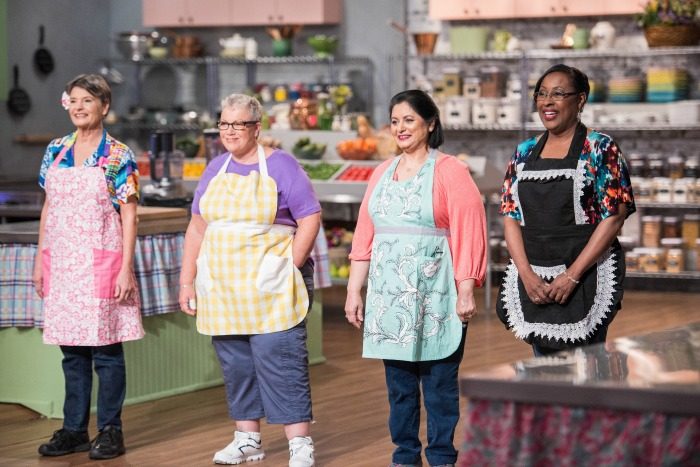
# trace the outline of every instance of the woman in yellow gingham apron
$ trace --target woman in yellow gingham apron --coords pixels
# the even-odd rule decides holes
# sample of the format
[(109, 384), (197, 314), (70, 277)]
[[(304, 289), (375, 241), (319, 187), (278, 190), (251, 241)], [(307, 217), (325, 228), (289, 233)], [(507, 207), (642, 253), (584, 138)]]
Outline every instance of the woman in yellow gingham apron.
[(193, 204), (191, 221), (187, 231), (181, 276), (180, 304), (183, 311), (196, 316), (199, 333), (211, 335), (225, 381), (230, 415), (237, 423), (233, 441), (214, 455), (214, 463), (235, 464), (264, 458), (260, 435), (260, 419), (266, 416), (268, 423), (284, 424), (290, 447), (290, 466), (314, 466), (313, 443), (309, 435), (311, 407), (305, 318), (309, 308), (313, 289), (313, 263), (308, 258), (320, 225), (320, 207), (308, 178), (293, 156), (278, 150), (265, 149), (257, 144), (262, 108), (256, 100), (247, 96), (234, 94), (224, 99), (219, 127), (222, 142), (229, 152), (211, 161), (199, 183)]

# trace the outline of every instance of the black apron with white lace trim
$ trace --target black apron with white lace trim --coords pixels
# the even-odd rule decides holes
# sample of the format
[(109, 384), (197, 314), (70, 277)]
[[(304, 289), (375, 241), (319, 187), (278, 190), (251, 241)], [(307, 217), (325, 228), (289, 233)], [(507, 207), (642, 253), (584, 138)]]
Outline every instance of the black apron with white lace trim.
[[(587, 224), (580, 200), (586, 180), (584, 162), (579, 159), (587, 133), (586, 127), (579, 124), (566, 157), (562, 159), (544, 159), (539, 157), (547, 138), (547, 133), (540, 139), (526, 162), (517, 167), (517, 184), (514, 188), (514, 195), (522, 216), (521, 227), (525, 252), (534, 271), (546, 281), (550, 282), (570, 266), (586, 245), (597, 225)], [(529, 298), (513, 261), (508, 265), (499, 293), (497, 312), (501, 320), (520, 338), (531, 344), (560, 349), (586, 344), (592, 334), (602, 326), (607, 326), (619, 308), (623, 293), (622, 286), (625, 270), (623, 257), (619, 243), (615, 240), (612, 246), (583, 275), (565, 304), (535, 304)]]

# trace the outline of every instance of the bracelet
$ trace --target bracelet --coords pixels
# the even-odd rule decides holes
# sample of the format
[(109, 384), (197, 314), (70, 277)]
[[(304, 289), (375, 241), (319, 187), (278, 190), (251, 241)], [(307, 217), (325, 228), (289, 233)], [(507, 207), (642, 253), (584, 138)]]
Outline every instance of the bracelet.
[(194, 284), (180, 284), (180, 287), (183, 288), (193, 288), (194, 286)]
[(580, 281), (575, 279), (571, 276), (570, 276), (566, 270), (563, 273), (567, 279), (568, 279), (575, 284), (579, 284), (580, 282)]

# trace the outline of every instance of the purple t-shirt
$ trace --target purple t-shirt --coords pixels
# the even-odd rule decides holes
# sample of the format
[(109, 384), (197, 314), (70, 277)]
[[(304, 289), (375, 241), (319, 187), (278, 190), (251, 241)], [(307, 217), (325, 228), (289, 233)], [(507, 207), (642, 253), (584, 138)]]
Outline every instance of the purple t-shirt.
[[(295, 219), (302, 218), (321, 211), (321, 206), (316, 197), (312, 184), (306, 173), (293, 156), (281, 150), (276, 150), (266, 159), (269, 176), (274, 179), (277, 185), (278, 203), (275, 223), (284, 225), (297, 226)], [(217, 174), (228, 157), (228, 152), (213, 159), (206, 168), (196, 188), (192, 205), (192, 214), (201, 214), (199, 207), (199, 202), (213, 177)], [(240, 164), (232, 158), (226, 170), (227, 173), (234, 173), (245, 176), (254, 170), (259, 172), (259, 164)]]

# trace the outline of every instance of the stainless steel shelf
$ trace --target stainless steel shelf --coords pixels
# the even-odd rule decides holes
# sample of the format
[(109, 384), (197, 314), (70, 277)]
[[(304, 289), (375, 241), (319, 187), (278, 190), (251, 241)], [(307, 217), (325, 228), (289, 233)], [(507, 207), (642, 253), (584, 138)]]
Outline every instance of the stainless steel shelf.
[(444, 61), (467, 60), (518, 60), (523, 58), (527, 54), (517, 51), (519, 52), (491, 52), (462, 54), (450, 54), (428, 55), (416, 55), (414, 58), (433, 61)]
[(689, 271), (678, 273), (672, 273), (662, 272), (654, 273), (644, 272), (628, 271), (625, 277), (632, 278), (666, 279), (692, 280), (696, 280), (700, 279), (700, 271)]
[(588, 49), (581, 50), (551, 49), (532, 50), (524, 53), (525, 58), (540, 59), (564, 59), (587, 58), (617, 58), (640, 57), (653, 57), (674, 56), (693, 55), (700, 54), (700, 46), (693, 46), (691, 47), (669, 47), (642, 49), (608, 49), (604, 50)]
[[(676, 125), (666, 123), (642, 124), (606, 124), (594, 123), (589, 126), (604, 131), (696, 131), (700, 130), (700, 123), (696, 124)], [(544, 131), (544, 127), (539, 123), (529, 122), (525, 124), (525, 129), (528, 131)]]
[(111, 61), (122, 62), (128, 62), (146, 65), (155, 65), (159, 64), (174, 65), (194, 65), (217, 64), (247, 65), (264, 64), (318, 64), (322, 65), (337, 64), (366, 64), (370, 63), (370, 59), (366, 57), (318, 57), (310, 55), (306, 56), (288, 56), (284, 57), (268, 56), (263, 56), (252, 59), (220, 57), (216, 56), (184, 58), (167, 58), (159, 59), (145, 58), (140, 60), (118, 59), (114, 59)]
[(506, 124), (502, 125), (498, 124), (473, 124), (469, 125), (446, 125), (442, 128), (446, 131), (520, 131), (523, 127), (519, 124)]
[(648, 208), (657, 209), (700, 209), (700, 204), (696, 203), (669, 203), (647, 202), (636, 202), (636, 206), (639, 208), (650, 209)]
[(183, 123), (163, 125), (155, 123), (137, 122), (121, 122), (109, 125), (105, 125), (107, 129), (124, 130), (146, 130), (153, 131), (157, 130), (176, 131), (200, 131), (203, 129), (200, 125), (194, 124), (187, 124)]

